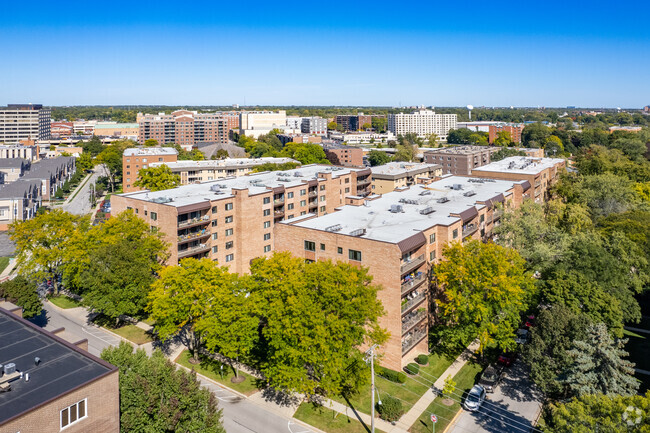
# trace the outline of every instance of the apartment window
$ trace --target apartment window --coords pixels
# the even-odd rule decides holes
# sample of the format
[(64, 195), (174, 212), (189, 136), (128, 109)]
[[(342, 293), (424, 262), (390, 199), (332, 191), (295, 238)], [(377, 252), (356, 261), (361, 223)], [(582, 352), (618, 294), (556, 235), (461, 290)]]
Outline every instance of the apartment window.
[(287, 198), (289, 198), (289, 199), (294, 197), (294, 193), (292, 192), (288, 192), (287, 194)]
[(139, 214), (139, 210), (137, 207), (135, 210), (136, 215), (137, 214)]
[(431, 234), (430, 233), (429, 242), (431, 244), (435, 243), (435, 239), (436, 239), (435, 233)]
[(218, 246), (213, 246), (212, 249), (212, 253), (217, 253), (218, 251)]
[(480, 222), (483, 223), (485, 219), (485, 215), (483, 213), (480, 217)]
[(300, 206), (304, 206), (302, 207), (306, 206), (306, 202), (305, 200), (301, 200), (300, 202)]
[(315, 242), (305, 240), (304, 243), (304, 249), (308, 251), (312, 251), (315, 252)]
[(430, 252), (430, 261), (434, 261), (436, 258), (436, 252), (435, 250)]
[(233, 216), (227, 216), (225, 219), (225, 223), (232, 223), (233, 221)]
[(325, 212), (326, 210), (326, 206), (321, 206), (320, 208), (320, 212)]
[(343, 254), (343, 249), (342, 247), (338, 247), (337, 250), (338, 254)]
[(267, 209), (263, 210), (263, 216), (269, 216), (270, 214), (270, 209)]
[(265, 223), (264, 221), (264, 226), (262, 227), (266, 228), (269, 228), (271, 224), (270, 221), (266, 221)]
[(270, 239), (271, 238), (271, 234), (269, 233), (265, 233), (264, 235), (264, 239), (265, 241)]
[(454, 229), (453, 232), (453, 239), (456, 239), (458, 236), (458, 229)]
[(352, 260), (357, 261), (361, 261), (361, 259), (362, 255), (360, 251), (350, 249), (349, 252), (349, 259)]
[(225, 232), (225, 236), (229, 236), (233, 235), (233, 229), (227, 229)]
[(78, 422), (87, 417), (86, 408), (87, 402), (87, 398), (80, 401), (60, 411), (61, 430), (69, 426)]
[(301, 214), (301, 216), (306, 214), (306, 211), (301, 211), (300, 216)]
[(325, 185), (323, 184), (320, 185), (320, 190), (323, 191), (325, 190)]
[(270, 252), (271, 250), (271, 245), (268, 245), (264, 246), (264, 252), (267, 253), (265, 252)]
[(218, 209), (218, 207), (217, 206), (213, 206), (212, 209), (212, 213), (217, 213)]
[(321, 251), (325, 251), (325, 244), (321, 243), (320, 245), (320, 249)]
[(345, 178), (345, 182), (346, 184), (350, 182), (350, 179), (349, 178)]
[(212, 221), (211, 225), (212, 227), (216, 227), (218, 224), (217, 220), (216, 219)]
[(349, 193), (350, 192), (350, 188), (345, 188), (345, 193)]
[(300, 196), (302, 196), (306, 195), (306, 189), (301, 189), (300, 192)]
[(213, 233), (212, 235), (212, 239), (215, 240), (219, 239), (218, 238), (218, 233)]
[(292, 214), (290, 215), (288, 215), (287, 219), (293, 219), (294, 217), (294, 215)]
[(230, 242), (226, 242), (225, 247), (227, 249), (232, 249), (233, 247), (233, 241), (228, 241)]
[(226, 255), (226, 262), (229, 262), (234, 260), (234, 254), (228, 254), (230, 255)]
[(294, 209), (294, 205), (293, 203), (289, 203), (287, 207), (289, 209), (287, 210), (291, 210)]
[(263, 200), (263, 204), (269, 204), (270, 202), (270, 197), (264, 197)]
[(157, 212), (151, 212), (150, 216), (151, 218), (151, 220), (156, 221), (157, 219)]
[(325, 201), (326, 197), (327, 196), (322, 195), (324, 196), (320, 196), (320, 201), (323, 202)]
[(144, 210), (144, 215), (147, 216), (148, 215), (148, 211), (146, 210)]
[(225, 209), (226, 211), (234, 209), (233, 208), (233, 204), (231, 203), (226, 203), (225, 205)]

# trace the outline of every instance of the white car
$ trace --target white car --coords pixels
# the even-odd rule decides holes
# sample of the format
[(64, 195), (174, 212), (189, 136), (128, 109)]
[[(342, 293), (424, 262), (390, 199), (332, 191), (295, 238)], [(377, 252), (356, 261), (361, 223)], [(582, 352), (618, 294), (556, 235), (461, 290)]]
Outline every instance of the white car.
[(479, 409), (486, 397), (486, 391), (484, 387), (480, 385), (474, 385), (467, 395), (463, 404), (464, 408), (469, 411), (476, 411)]

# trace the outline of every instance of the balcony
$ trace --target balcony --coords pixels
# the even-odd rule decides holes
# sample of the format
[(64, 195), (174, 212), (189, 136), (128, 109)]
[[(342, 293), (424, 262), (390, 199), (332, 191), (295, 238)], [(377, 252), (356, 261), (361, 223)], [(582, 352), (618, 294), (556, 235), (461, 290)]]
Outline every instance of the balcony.
[(318, 193), (317, 191), (311, 191), (308, 193), (308, 197), (312, 198), (313, 197), (317, 197)]
[(427, 273), (422, 272), (414, 278), (409, 278), (401, 284), (401, 293), (402, 295), (420, 286), (423, 282), (427, 280)]
[(412, 271), (416, 269), (425, 262), (424, 253), (416, 258), (410, 260), (406, 262), (401, 265), (401, 274), (403, 275)]
[(502, 215), (502, 212), (500, 212), (494, 211), (492, 215), (487, 218), (486, 222), (489, 224), (500, 219)]
[(409, 351), (425, 338), (427, 334), (426, 326), (425, 328), (418, 329), (405, 336), (402, 342), (402, 353), (403, 355)]
[(464, 238), (473, 235), (478, 229), (478, 225), (474, 225), (471, 225), (463, 229), (462, 233), (462, 237)]
[(365, 186), (371, 183), (371, 181), (370, 177), (366, 177), (368, 178), (358, 179), (357, 182), (357, 186)]
[(205, 216), (193, 218), (183, 221), (179, 221), (177, 225), (180, 229), (181, 228), (189, 227), (202, 224), (206, 224), (210, 222), (210, 219), (208, 215), (203, 215)]
[(280, 218), (284, 217), (285, 213), (285, 211), (281, 209), (279, 210), (275, 210), (274, 213), (274, 217), (276, 218)]
[(420, 312), (416, 312), (406, 319), (402, 319), (402, 333), (405, 334), (417, 324), (421, 322), (422, 320), (426, 318), (426, 311), (422, 311)]
[(402, 314), (412, 309), (416, 306), (423, 302), (426, 298), (426, 290), (422, 290), (419, 294), (417, 291), (412, 293), (416, 294), (402, 304), (401, 309)]
[(210, 236), (210, 232), (204, 229), (204, 230), (193, 233), (190, 233), (178, 236), (178, 242), (179, 244), (187, 242), (194, 239), (198, 239)]
[(200, 244), (193, 247), (188, 248), (184, 250), (179, 250), (178, 253), (178, 259), (184, 258), (190, 256), (205, 252), (209, 252), (210, 248), (207, 244)]
[(274, 200), (274, 206), (284, 205), (284, 198), (277, 198), (275, 199)]

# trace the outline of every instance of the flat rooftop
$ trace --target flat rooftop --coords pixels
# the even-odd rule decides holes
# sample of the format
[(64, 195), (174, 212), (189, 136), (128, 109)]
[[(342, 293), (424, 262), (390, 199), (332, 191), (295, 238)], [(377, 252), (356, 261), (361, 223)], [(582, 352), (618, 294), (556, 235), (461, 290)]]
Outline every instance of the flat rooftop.
[[(499, 196), (508, 197), (513, 186), (523, 182), (486, 179), (478, 179), (455, 176), (448, 176), (427, 185), (416, 185), (404, 190), (387, 193), (374, 200), (368, 200), (364, 206), (346, 205), (338, 208), (336, 212), (315, 218), (299, 220), (295, 219), (285, 221), (281, 223), (323, 231), (333, 231), (340, 234), (354, 236), (353, 233), (365, 230), (364, 234), (355, 237), (391, 243), (397, 243), (436, 225), (449, 226), (461, 219), (450, 214), (459, 214), (472, 208), (481, 209), (487, 205), (477, 202), (486, 202)], [(401, 211), (397, 212), (390, 211), (393, 206), (401, 206)]]
[(397, 176), (402, 176), (410, 174), (415, 174), (432, 171), (443, 168), (440, 164), (419, 163), (401, 162), (392, 162), (379, 166), (371, 167), (372, 176), (383, 175), (388, 177)]
[(465, 145), (460, 146), (455, 146), (443, 148), (427, 149), (422, 149), (424, 153), (441, 154), (459, 154), (470, 155), (475, 153), (479, 153), (487, 151), (495, 152), (501, 149), (496, 147), (481, 146)]
[(199, 161), (185, 160), (173, 162), (156, 162), (149, 164), (152, 167), (163, 165), (167, 165), (170, 169), (191, 168), (199, 168), (197, 169), (222, 167), (253, 166), (265, 164), (267, 163), (280, 164), (293, 162), (294, 163), (301, 164), (297, 161), (289, 158), (263, 157), (265, 158), (257, 158), (253, 159), (249, 158), (229, 158), (214, 160), (201, 160)]
[[(12, 418), (29, 411), (40, 405), (93, 381), (118, 368), (81, 350), (31, 323), (0, 308), (0, 364), (14, 363), (18, 372), (29, 373), (29, 382), (19, 378), (10, 382), (11, 391), (0, 393), (0, 425)], [(40, 363), (35, 365), (35, 357), (40, 358)]]
[(497, 172), (523, 174), (536, 174), (565, 161), (561, 158), (546, 158), (534, 157), (514, 156), (512, 157), (504, 158), (503, 160), (492, 162), (486, 165), (472, 169), (472, 173), (477, 172), (479, 176), (481, 171), (489, 172)]
[(178, 153), (174, 148), (170, 147), (144, 147), (140, 148), (128, 148), (124, 150), (124, 156), (137, 156), (160, 155), (177, 155)]
[(146, 191), (140, 191), (131, 193), (119, 194), (122, 196), (145, 201), (154, 202), (176, 207), (180, 207), (226, 197), (233, 196), (233, 189), (248, 189), (250, 195), (254, 195), (264, 193), (275, 187), (292, 187), (302, 185), (309, 181), (321, 177), (317, 174), (331, 172), (334, 178), (354, 172), (364, 171), (368, 169), (360, 169), (312, 164), (295, 169), (282, 171), (265, 172), (236, 177), (180, 186), (175, 188), (156, 192)]

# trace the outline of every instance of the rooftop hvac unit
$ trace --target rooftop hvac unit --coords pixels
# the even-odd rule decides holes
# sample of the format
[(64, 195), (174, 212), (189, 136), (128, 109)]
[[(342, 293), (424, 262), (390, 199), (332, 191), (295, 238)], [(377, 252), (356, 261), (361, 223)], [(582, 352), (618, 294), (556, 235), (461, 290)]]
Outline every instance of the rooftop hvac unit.
[(399, 213), (404, 212), (403, 209), (404, 208), (400, 205), (391, 205), (390, 210), (391, 213)]
[(452, 189), (455, 190), (461, 190), (463, 189), (462, 184), (453, 184)]
[(15, 363), (8, 363), (3, 366), (4, 375), (8, 375), (12, 374), (16, 372), (16, 367)]
[(427, 215), (432, 213), (436, 211), (431, 207), (427, 207), (423, 209), (418, 212), (423, 215)]
[(339, 224), (335, 224), (337, 225), (328, 226), (325, 230), (329, 232), (336, 232), (341, 230), (342, 228), (343, 227)]
[(350, 233), (351, 236), (355, 236), (356, 237), (364, 235), (366, 233), (366, 229), (358, 229), (351, 232)]
[(294, 177), (300, 177), (302, 176), (301, 172), (297, 171), (298, 172), (294, 172)]
[(472, 191), (468, 191), (463, 194), (466, 197), (470, 197), (476, 195), (476, 192)]
[(211, 192), (212, 191), (218, 191), (220, 190), (220, 186), (216, 184), (212, 185), (210, 187)]
[(445, 203), (449, 201), (450, 200), (446, 197), (443, 197), (439, 199), (438, 198), (437, 203)]
[(431, 195), (431, 191), (426, 190), (419, 193), (420, 196)]

